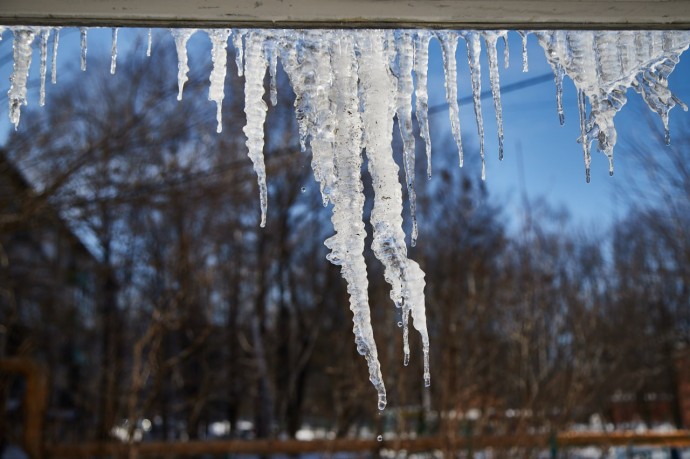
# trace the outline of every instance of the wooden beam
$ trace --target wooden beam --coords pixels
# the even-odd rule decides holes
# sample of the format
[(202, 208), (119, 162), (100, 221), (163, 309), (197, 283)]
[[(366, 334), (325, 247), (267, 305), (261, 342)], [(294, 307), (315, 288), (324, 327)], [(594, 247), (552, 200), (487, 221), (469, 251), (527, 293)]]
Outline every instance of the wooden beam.
[(0, 5), (0, 25), (120, 26), (159, 27), (279, 27), (293, 28), (314, 27), (363, 27), (496, 28), (529, 29), (550, 28), (631, 29), (690, 28), (690, 9), (687, 0), (487, 0), (146, 0), (1, 0)]

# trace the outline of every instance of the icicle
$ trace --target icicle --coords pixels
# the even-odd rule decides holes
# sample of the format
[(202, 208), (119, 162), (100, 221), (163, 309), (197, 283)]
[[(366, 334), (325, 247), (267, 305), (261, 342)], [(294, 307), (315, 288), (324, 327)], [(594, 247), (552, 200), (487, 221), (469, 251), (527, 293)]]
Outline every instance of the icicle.
[[(248, 149), (248, 155), (252, 162), (256, 173), (259, 187), (261, 214), (261, 227), (265, 227), (267, 208), (267, 196), (266, 175), (263, 152), (264, 142), (264, 132), (263, 127), (266, 117), (267, 107), (263, 99), (264, 91), (264, 78), (267, 68), (267, 63), (263, 48), (263, 37), (261, 33), (253, 31), (248, 33), (246, 37), (247, 55), (245, 63), (245, 103), (244, 110), (246, 115), (247, 123), (243, 130), (247, 138), (246, 144)], [(222, 83), (226, 74), (223, 70), (221, 83), (215, 85), (221, 84), (221, 96), (218, 102), (219, 108), (222, 101)], [(228, 38), (229, 31), (221, 33), (223, 42)], [(214, 49), (217, 45), (218, 38), (214, 42)], [(217, 56), (214, 62), (221, 61)], [(224, 57), (221, 62), (225, 63)]]
[(509, 46), (508, 41), (507, 30), (505, 30), (501, 32), (501, 36), (503, 40), (504, 46), (504, 69), (510, 68), (509, 67), (509, 63), (510, 59), (509, 54)]
[(48, 42), (50, 34), (50, 29), (46, 28), (41, 30), (40, 53), (40, 86), (39, 105), (44, 107), (45, 103), (46, 82), (47, 64), (48, 46)]
[(527, 38), (528, 32), (526, 31), (518, 31), (519, 35), (521, 36), (522, 44), (522, 61), (523, 63), (522, 68), (522, 72), (528, 72), (529, 68), (528, 63), (527, 42)]
[[(668, 89), (668, 78), (678, 62), (682, 51), (678, 52), (678, 44), (683, 50), (687, 48), (687, 43), (674, 32), (665, 32), (662, 40), (668, 50), (664, 55), (663, 59), (647, 71), (638, 73), (632, 85), (635, 90), (641, 95), (649, 107), (660, 116), (664, 127), (665, 142), (668, 146), (671, 142), (669, 126), (669, 112), (675, 105), (679, 105), (684, 111), (689, 110), (687, 106)], [(686, 38), (690, 42), (690, 33)]]
[(148, 29), (147, 38), (147, 42), (146, 57), (151, 57), (152, 45), (152, 29), (150, 28)]
[(659, 114), (666, 128), (668, 120), (668, 112), (676, 105), (683, 105), (668, 89), (668, 76), (678, 62), (680, 54), (690, 46), (690, 31), (596, 31), (541, 31), (535, 33), (555, 74), (559, 93), (563, 75), (570, 76), (578, 91), (578, 104), (583, 118), (586, 99), (590, 106), (589, 116), (581, 119), (581, 133), (579, 141), (583, 143), (586, 170), (589, 168), (591, 142), (596, 141), (598, 149), (606, 155), (609, 161), (609, 172), (613, 173), (613, 149), (618, 138), (613, 120), (615, 115), (627, 102), (627, 90), (631, 87), (640, 93), (650, 108)]
[(414, 327), (421, 333), (424, 356), (424, 376), (425, 386), (430, 384), (428, 361), (429, 342), (424, 309), (424, 274), (416, 262), (408, 259), (404, 233), (402, 229), (402, 192), (398, 178), (398, 167), (394, 160), (391, 146), (393, 118), (396, 108), (396, 81), (387, 68), (383, 43), (383, 34), (379, 31), (366, 31), (359, 37), (358, 46), (361, 54), (359, 72), (361, 87), (360, 95), (363, 109), (362, 116), (366, 152), (375, 195), (371, 218), (371, 224), (374, 230), (372, 249), (384, 266), (385, 279), (391, 286), (391, 298), (397, 306), (402, 308), (404, 365), (409, 362), (408, 317), (412, 315)]
[[(353, 329), (358, 352), (365, 357), (371, 381), (378, 393), (378, 409), (383, 410), (387, 403), (385, 386), (381, 372), (376, 345), (373, 334), (367, 289), (368, 285), (365, 262), (363, 254), (366, 233), (362, 219), (364, 204), (364, 197), (361, 176), (362, 159), (361, 152), (362, 126), (357, 95), (358, 78), (353, 35), (343, 31), (335, 32), (330, 58), (333, 65), (331, 97), (337, 125), (333, 144), (335, 165), (337, 176), (331, 195), (333, 210), (332, 221), (336, 234), (324, 242), (331, 251), (327, 258), (333, 263), (341, 266), (341, 273), (347, 282), (354, 325)], [(392, 109), (389, 103), (387, 112), (392, 120)], [(385, 60), (381, 59), (377, 64), (385, 66)], [(320, 54), (319, 59), (328, 57)], [(387, 124), (388, 120), (380, 120)]]
[(486, 44), (489, 67), (489, 72), (491, 88), (494, 104), (498, 134), (499, 161), (503, 159), (503, 140), (504, 134), (503, 130), (502, 111), (500, 95), (500, 87), (496, 46), (499, 33), (491, 32), (484, 32), (484, 36)]
[(51, 83), (56, 85), (57, 79), (57, 59), (58, 53), (59, 39), (61, 27), (58, 27), (54, 29), (55, 31), (53, 41), (52, 53), (51, 70)]
[(119, 28), (115, 27), (112, 30), (112, 34), (111, 57), (111, 62), (110, 73), (114, 75), (116, 71), (117, 59), (117, 40)]
[(80, 30), (81, 57), (81, 70), (84, 71), (86, 70), (87, 44), (87, 35), (88, 29), (85, 27), (81, 27)]
[(468, 62), (470, 70), (474, 109), (477, 126), (480, 145), (480, 153), (482, 164), (482, 180), (486, 179), (486, 170), (484, 144), (484, 134), (483, 117), (481, 107), (481, 65), (480, 61), (481, 47), (480, 37), (478, 32), (470, 32), (465, 35), (465, 39), (467, 44)]
[(277, 75), (277, 64), (278, 60), (277, 51), (275, 48), (275, 43), (272, 39), (267, 42), (266, 56), (267, 55), (269, 63), (270, 87), (270, 99), (272, 106), (277, 106), (277, 84), (276, 79)]
[[(560, 63), (560, 59), (550, 59), (547, 57), (554, 73), (554, 80), (556, 91), (556, 95), (557, 111), (560, 125), (564, 125), (565, 120), (564, 115), (562, 99), (564, 71), (563, 67)], [(552, 34), (547, 36), (545, 33), (536, 33), (543, 47), (545, 41), (549, 41), (548, 48), (544, 47), (547, 54), (560, 54), (564, 52), (565, 46), (565, 39), (562, 31), (556, 31)]]
[(6, 29), (6, 27), (4, 26), (0, 26), (0, 41), (2, 41), (2, 36), (4, 32)]
[[(335, 178), (333, 145), (337, 121), (335, 117), (330, 96), (334, 75), (330, 59), (330, 47), (333, 42), (333, 31), (305, 31), (295, 32), (289, 31), (281, 42), (281, 60), (296, 96), (294, 105), (299, 131), (301, 150), (306, 153), (308, 139), (310, 139), (312, 158), (311, 164), (316, 181), (320, 183), (320, 190), (324, 207), (328, 205)], [(309, 41), (310, 45), (308, 53), (301, 45), (303, 41)], [(304, 54), (298, 59), (298, 44), (299, 52)]]
[[(186, 46), (189, 39), (198, 29), (170, 29), (175, 43), (178, 61), (178, 91), (177, 100), (180, 101), (182, 100), (184, 85), (188, 79), (187, 75), (189, 71), (188, 62), (187, 50)], [(225, 72), (223, 72), (223, 85), (224, 83)]]
[(230, 29), (212, 29), (207, 31), (212, 43), (212, 61), (213, 67), (210, 75), (209, 100), (216, 102), (217, 114), (217, 133), (222, 133), (222, 104), (224, 97), (224, 89), (226, 74), (226, 67), (227, 53), (226, 49), (228, 37), (230, 33)]
[(586, 177), (586, 182), (590, 183), (590, 166), (591, 162), (590, 143), (587, 136), (586, 117), (586, 104), (584, 91), (578, 89), (578, 95), (577, 93), (581, 136), (579, 140), (582, 144), (584, 157)]
[(403, 145), (403, 161), (405, 172), (412, 225), (411, 240), (411, 245), (415, 247), (418, 234), (418, 228), (416, 212), (415, 169), (415, 139), (412, 122), (412, 104), (413, 82), (412, 75), (414, 56), (414, 45), (409, 31), (398, 31), (395, 38), (398, 59), (399, 73), (397, 84), (397, 107), (396, 112)]
[(428, 114), (428, 103), (427, 80), (429, 43), (432, 36), (430, 32), (421, 30), (416, 33), (415, 39), (414, 60), (416, 106), (416, 116), (420, 132), (420, 136), (425, 142), (425, 150), (427, 161), (427, 179), (431, 178), (432, 165), (431, 160), (431, 141), (429, 129)]
[(16, 130), (19, 125), (21, 105), (26, 105), (27, 82), (32, 55), (32, 45), (36, 32), (35, 28), (16, 28), (12, 30), (14, 38), (13, 43), (13, 71), (10, 80), (10, 88), (8, 92), (9, 110), (9, 117)]
[(460, 168), (464, 163), (464, 158), (461, 137), (461, 131), (459, 113), (459, 107), (457, 93), (457, 76), (456, 53), (458, 38), (457, 32), (445, 31), (439, 31), (437, 35), (442, 45), (444, 66), (445, 80), (446, 97), (449, 108), (449, 114), (452, 132), (458, 148)]
[(244, 49), (243, 46), (243, 42), (244, 30), (234, 29), (232, 32), (232, 40), (233, 46), (235, 50), (236, 55), (236, 59), (237, 73), (239, 77), (243, 76), (244, 63), (243, 60), (243, 53)]
[(563, 68), (560, 64), (556, 64), (554, 74), (556, 91), (557, 109), (558, 116), (560, 125), (563, 126), (565, 122), (564, 112), (562, 99), (563, 95), (563, 85), (564, 73)]
[[(414, 216), (414, 137), (412, 133), (412, 70), (416, 78), (416, 115), (427, 152), (427, 173), (431, 171), (431, 146), (429, 137), (427, 80), (428, 48), (432, 33), (424, 31), (287, 30), (266, 32), (235, 30), (232, 35), (239, 75), (245, 75), (245, 101), (247, 148), (258, 178), (262, 213), (261, 224), (265, 226), (267, 193), (263, 153), (266, 110), (263, 82), (267, 69), (271, 76), (271, 102), (277, 103), (275, 79), (278, 56), (295, 92), (295, 108), (302, 151), (311, 149), (313, 174), (320, 186), (324, 205), (332, 203), (335, 234), (325, 242), (331, 251), (327, 259), (339, 266), (347, 283), (358, 351), (366, 357), (370, 378), (379, 395), (379, 408), (386, 407), (386, 394), (372, 332), (366, 271), (363, 253), (366, 233), (362, 219), (364, 199), (361, 176), (362, 148), (366, 151), (375, 194), (371, 220), (373, 231), (372, 249), (383, 265), (394, 303), (401, 308), (404, 364), (409, 364), (409, 319), (420, 333), (423, 345), (425, 386), (429, 384), (429, 341), (424, 314), (424, 274), (416, 263), (408, 258), (402, 216), (402, 189), (392, 151), (392, 128), (396, 112), (404, 145), (404, 163)], [(666, 140), (670, 141), (669, 112), (675, 105), (688, 109), (668, 88), (668, 78), (690, 43), (690, 31), (539, 31), (535, 33), (555, 74), (559, 120), (563, 122), (562, 92), (564, 75), (571, 77), (577, 90), (580, 132), (587, 182), (590, 178), (592, 141), (608, 157), (610, 173), (613, 173), (613, 150), (617, 137), (613, 117), (627, 101), (626, 91), (632, 87), (662, 119)], [(509, 52), (504, 31), (436, 33), (443, 48), (445, 81), (450, 120), (461, 163), (463, 159), (457, 90), (456, 50), (459, 34), (466, 37), (475, 112), (482, 160), (485, 146), (481, 100), (480, 35), (486, 40), (491, 85), (498, 128), (500, 156), (504, 150), (497, 49), (498, 37), (504, 39), (504, 66), (508, 64)], [(39, 28), (14, 27), (14, 63), (8, 95), (10, 119), (17, 129), (22, 104), (26, 104), (27, 82), (34, 36), (41, 32), (41, 104), (44, 97), (48, 34)], [(209, 100), (216, 102), (218, 132), (222, 129), (222, 108), (227, 56), (227, 42), (231, 30), (211, 30), (213, 68), (210, 77)], [(178, 67), (179, 98), (182, 94), (188, 71), (185, 56)], [(81, 69), (86, 69), (87, 28), (81, 28)], [(53, 43), (52, 79), (55, 83), (59, 34), (57, 29)], [(523, 70), (527, 71), (527, 32), (522, 32)], [(112, 72), (116, 71), (117, 29), (113, 29)], [(186, 40), (178, 39), (178, 54), (186, 56)], [(248, 57), (244, 60), (245, 37)], [(150, 29), (147, 57), (151, 47)], [(486, 173), (483, 160), (482, 179)]]
[[(306, 72), (303, 68), (309, 64), (314, 65), (313, 60), (305, 61), (298, 61), (298, 49), (302, 34), (308, 33), (308, 31), (283, 31), (283, 37), (281, 37), (280, 49), (282, 65), (287, 75), (296, 97), (294, 103), (296, 120), (298, 125), (300, 148), (303, 153), (307, 153), (307, 144), (308, 136), (311, 132), (312, 123), (311, 116), (313, 112), (308, 94), (313, 92), (308, 89), (308, 84), (306, 80)], [(322, 179), (315, 169), (314, 173), (316, 181), (321, 183)], [(324, 207), (328, 204), (324, 195)], [(317, 55), (317, 49), (313, 52)], [(323, 196), (323, 184), (321, 191)], [(314, 60), (320, 62), (316, 57)]]

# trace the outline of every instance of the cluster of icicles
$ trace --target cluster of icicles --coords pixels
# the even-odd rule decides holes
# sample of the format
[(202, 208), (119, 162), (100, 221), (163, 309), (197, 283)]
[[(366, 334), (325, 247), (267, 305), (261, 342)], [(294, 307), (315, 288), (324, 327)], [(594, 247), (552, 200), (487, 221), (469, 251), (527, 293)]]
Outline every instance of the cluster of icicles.
[[(259, 182), (262, 227), (266, 222), (267, 192), (263, 152), (266, 112), (264, 76), (270, 74), (270, 102), (276, 105), (276, 71), (279, 58), (296, 95), (295, 106), (302, 150), (311, 151), (314, 176), (319, 184), (324, 205), (333, 204), (332, 222), (336, 234), (325, 241), (331, 262), (340, 266), (348, 287), (357, 350), (366, 358), (371, 381), (378, 392), (378, 408), (386, 407), (386, 393), (371, 324), (364, 251), (365, 229), (363, 218), (364, 199), (361, 172), (364, 151), (376, 196), (370, 222), (374, 230), (372, 249), (385, 268), (385, 278), (391, 286), (391, 298), (402, 314), (404, 364), (409, 364), (408, 326), (410, 317), (423, 342), (424, 384), (430, 386), (429, 341), (425, 317), (424, 274), (417, 263), (409, 259), (402, 224), (403, 196), (392, 148), (394, 120), (396, 116), (403, 142), (403, 158), (412, 224), (411, 245), (417, 240), (415, 193), (415, 135), (413, 125), (413, 103), (419, 134), (425, 145), (428, 176), (431, 172), (431, 147), (428, 119), (427, 73), (429, 44), (432, 39), (439, 40), (443, 52), (446, 92), (451, 126), (462, 167), (463, 159), (457, 88), (456, 51), (461, 37), (466, 45), (484, 179), (484, 132), (481, 103), (481, 41), (485, 43), (494, 108), (497, 122), (499, 157), (504, 155), (497, 44), (499, 38), (505, 41), (504, 66), (508, 65), (507, 31), (347, 30), (260, 30), (206, 29), (211, 41), (213, 66), (210, 76), (209, 99), (217, 105), (217, 129), (220, 133), (228, 41), (232, 39), (239, 76), (245, 76), (246, 145)], [(556, 76), (558, 116), (563, 123), (562, 94), (563, 77), (568, 74), (577, 88), (582, 143), (588, 180), (591, 142), (597, 140), (598, 149), (609, 157), (611, 168), (616, 135), (612, 117), (626, 102), (626, 90), (632, 86), (662, 119), (668, 135), (668, 111), (678, 103), (687, 109), (668, 89), (667, 78), (690, 43), (690, 32), (676, 31), (595, 32), (587, 31), (534, 31)], [(18, 126), (21, 105), (26, 104), (26, 86), (34, 39), (39, 38), (41, 74), (40, 105), (45, 102), (45, 84), (49, 36), (54, 33), (52, 53), (52, 83), (56, 81), (55, 68), (60, 28), (14, 27), (14, 66), (9, 93), (10, 120)], [(196, 29), (172, 29), (178, 56), (178, 99), (182, 98), (188, 71), (186, 44)], [(111, 73), (116, 71), (118, 28), (113, 29)], [(87, 28), (81, 28), (81, 65), (86, 68)], [(526, 32), (519, 32), (522, 36), (523, 71), (527, 70)], [(146, 55), (151, 53), (151, 31)], [(587, 117), (586, 99), (591, 107)]]

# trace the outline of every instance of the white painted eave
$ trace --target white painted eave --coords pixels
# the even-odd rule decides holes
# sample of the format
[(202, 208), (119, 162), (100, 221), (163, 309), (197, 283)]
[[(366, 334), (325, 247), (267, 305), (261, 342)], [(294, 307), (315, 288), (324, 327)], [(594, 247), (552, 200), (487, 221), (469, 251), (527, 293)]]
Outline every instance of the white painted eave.
[(0, 24), (7, 25), (25, 24), (30, 25), (167, 27), (283, 27), (290, 28), (313, 27), (412, 27), (447, 28), (503, 28), (526, 29), (553, 28), (620, 29), (690, 29), (690, 0), (600, 0), (596, 1), (524, 0), (238, 0), (0, 0)]

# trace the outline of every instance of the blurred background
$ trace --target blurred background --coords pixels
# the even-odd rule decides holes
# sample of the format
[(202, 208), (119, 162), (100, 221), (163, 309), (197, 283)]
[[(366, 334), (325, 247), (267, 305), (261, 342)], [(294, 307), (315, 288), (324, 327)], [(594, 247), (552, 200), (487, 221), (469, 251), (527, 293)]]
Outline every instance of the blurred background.
[[(307, 155), (300, 152), (291, 89), (279, 65), (279, 105), (269, 108), (265, 129), (269, 195), (268, 225), (260, 229), (258, 191), (244, 142), (243, 78), (238, 77), (230, 44), (221, 135), (215, 132), (215, 105), (207, 100), (211, 43), (199, 32), (189, 41), (190, 73), (182, 102), (177, 102), (177, 58), (169, 32), (154, 29), (152, 57), (146, 57), (146, 29), (121, 29), (117, 73), (110, 76), (110, 30), (89, 31), (88, 71), (79, 70), (79, 31), (62, 29), (56, 86), (48, 85), (46, 107), (39, 107), (37, 55), (31, 68), (29, 101), (16, 132), (2, 116), (0, 171), (0, 359), (36, 363), (45, 377), (47, 406), (40, 434), (45, 445), (226, 439), (349, 439), (460, 438), (466, 447), (446, 454), (485, 457), (605, 457), (610, 454), (681, 454), (667, 449), (562, 449), (553, 441), (546, 447), (473, 448), (470, 439), (504, 435), (529, 436), (574, 432), (670, 430), (690, 427), (690, 117), (679, 110), (671, 112), (671, 146), (664, 145), (662, 125), (634, 93), (617, 119), (616, 175), (609, 179), (607, 158), (599, 154), (592, 164), (592, 183), (585, 184), (574, 86), (567, 80), (564, 94), (566, 125), (559, 127), (552, 74), (534, 37), (529, 38), (529, 73), (522, 73), (520, 36), (510, 32), (510, 68), (501, 70), (506, 159), (499, 163), (491, 97), (483, 101), (487, 146), (487, 181), (482, 182), (472, 103), (460, 101), (466, 166), (459, 170), (445, 103), (440, 46), (432, 41), (429, 81), (434, 174), (427, 182), (422, 141), (417, 143), (418, 243), (409, 252), (426, 273), (426, 303), (431, 345), (432, 387), (423, 388), (420, 341), (411, 333), (412, 361), (403, 367), (400, 321), (379, 262), (367, 251), (372, 320), (388, 394), (388, 408), (379, 413), (364, 361), (356, 352), (345, 282), (327, 259), (323, 241), (332, 234), (329, 208), (323, 208)], [(33, 386), (16, 371), (0, 372), (0, 457), (26, 457), (20, 448)], [(12, 52), (11, 34), (6, 31), (0, 44), (0, 104), (6, 104)], [(690, 63), (684, 58), (669, 81), (679, 98), (690, 102)], [(458, 45), (459, 96), (471, 95), (463, 40)], [(366, 221), (374, 199), (365, 165)], [(393, 146), (399, 162), (402, 148), (396, 125)], [(489, 88), (485, 54), (483, 88)]]

